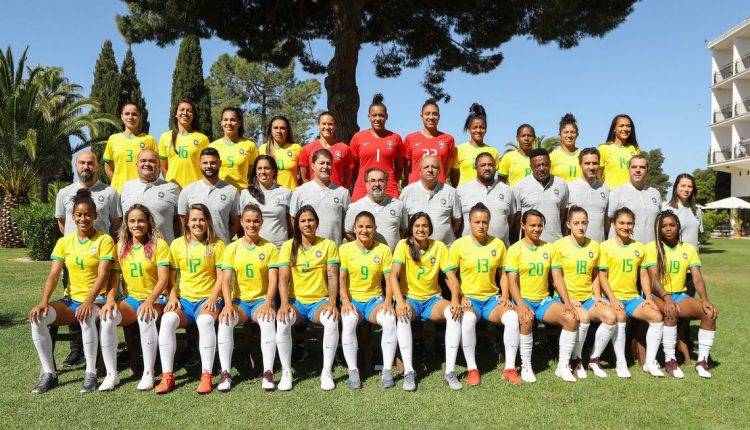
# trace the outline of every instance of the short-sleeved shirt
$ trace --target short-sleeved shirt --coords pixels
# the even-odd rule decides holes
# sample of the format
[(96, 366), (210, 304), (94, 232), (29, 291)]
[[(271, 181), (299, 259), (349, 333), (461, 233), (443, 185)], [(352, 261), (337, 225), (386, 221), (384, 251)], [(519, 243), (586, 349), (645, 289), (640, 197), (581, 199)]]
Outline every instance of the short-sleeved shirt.
[(111, 185), (116, 191), (120, 192), (124, 183), (130, 180), (138, 178), (137, 166), (136, 166), (138, 154), (145, 149), (156, 151), (157, 147), (155, 140), (151, 135), (144, 133), (137, 135), (137, 136), (120, 132), (110, 136), (105, 147), (102, 159), (105, 163), (111, 163), (113, 166), (113, 175), (111, 179)]
[(587, 243), (583, 246), (579, 245), (572, 236), (567, 236), (561, 238), (554, 243), (555, 251), (553, 254), (552, 269), (562, 270), (564, 281), (567, 291), (571, 298), (580, 301), (585, 301), (593, 295), (592, 284), (592, 280), (593, 269), (597, 267), (599, 262), (599, 245), (596, 241), (589, 239)]
[(517, 150), (513, 150), (504, 154), (498, 168), (498, 174), (508, 178), (508, 185), (512, 187), (525, 178), (531, 175), (532, 170), (530, 166), (530, 159), (527, 155), (523, 154)]
[[(85, 300), (91, 292), (93, 286), (97, 280), (100, 261), (106, 261), (115, 262), (115, 248), (113, 239), (107, 234), (97, 231), (93, 237), (83, 240), (78, 237), (78, 233), (75, 231), (58, 239), (51, 255), (51, 259), (63, 262), (68, 271), (69, 280), (68, 293), (71, 299), (81, 302)], [(105, 291), (106, 286), (105, 282), (100, 293)]]
[(339, 246), (339, 254), (341, 262), (340, 270), (347, 273), (349, 280), (348, 288), (352, 300), (365, 302), (375, 297), (383, 295), (381, 280), (387, 275), (391, 273), (392, 263), (392, 254), (390, 248), (385, 244), (376, 242), (372, 249), (362, 249), (357, 242), (349, 242)]
[[(94, 227), (101, 232), (109, 233), (112, 219), (122, 218), (122, 212), (120, 206), (120, 197), (114, 188), (99, 181), (97, 181), (90, 189), (92, 198), (96, 206), (96, 212), (97, 216), (94, 222)], [(74, 198), (78, 189), (85, 188), (78, 180), (60, 190), (56, 196), (55, 217), (59, 219), (65, 218), (64, 233), (66, 235), (76, 231), (76, 226), (72, 218), (74, 202)]]
[(604, 183), (612, 190), (624, 184), (629, 183), (630, 178), (628, 168), (629, 161), (634, 155), (642, 153), (639, 149), (632, 145), (624, 146), (619, 146), (612, 143), (605, 143), (598, 147), (600, 154), (600, 167), (604, 172)]
[(231, 234), (229, 230), (230, 224), (230, 217), (238, 214), (239, 210), (239, 192), (235, 187), (225, 182), (220, 180), (214, 185), (208, 184), (202, 179), (189, 185), (182, 190), (179, 196), (178, 203), (178, 215), (187, 216), (189, 207), (191, 204), (201, 203), (207, 206), (211, 215), (213, 226), (216, 233), (219, 238), (226, 243), (231, 241)]
[(463, 236), (470, 235), (470, 228), (469, 215), (472, 207), (481, 201), (490, 211), (489, 234), (502, 240), (508, 247), (508, 239), (509, 229), (508, 218), (516, 212), (515, 204), (510, 186), (498, 181), (488, 187), (476, 180), (465, 183), (457, 188), (457, 192), (461, 204), (461, 208), (463, 216)]
[(446, 182), (446, 177), (449, 177), (450, 170), (456, 157), (456, 149), (454, 137), (441, 131), (435, 136), (425, 136), (421, 131), (417, 131), (405, 136), (404, 143), (405, 157), (410, 163), (411, 168), (408, 178), (408, 182), (412, 183), (420, 180), (420, 163), (421, 159), (427, 156), (437, 156), (440, 164), (440, 170), (438, 176), (439, 182)]
[(456, 239), (451, 222), (453, 218), (458, 219), (462, 218), (461, 206), (456, 189), (447, 184), (438, 182), (432, 191), (425, 190), (421, 180), (408, 185), (403, 189), (399, 198), (404, 204), (409, 217), (420, 211), (426, 212), (430, 216), (433, 228), (432, 239), (438, 240), (449, 246)]
[[(347, 188), (349, 187), (354, 167), (354, 161), (351, 155), (349, 147), (345, 142), (338, 142), (327, 148), (333, 157), (331, 173), (331, 182), (337, 185)], [(315, 140), (304, 145), (301, 150), (298, 163), (299, 167), (304, 167), (308, 170), (306, 180), (311, 181), (314, 177), (314, 172), (312, 169), (312, 156), (317, 150), (324, 149), (319, 140)]]
[[(635, 215), (633, 234), (633, 239), (642, 243), (647, 243), (654, 240), (654, 228), (655, 220), (661, 209), (661, 197), (658, 191), (652, 187), (646, 187), (642, 190), (638, 190), (629, 182), (621, 186), (611, 190), (609, 198), (608, 209), (608, 215), (611, 221), (616, 210), (625, 207), (629, 208)], [(615, 234), (611, 225), (610, 228), (609, 236), (613, 238)]]
[(522, 239), (510, 246), (507, 251), (504, 266), (506, 272), (513, 272), (518, 273), (518, 279), (521, 297), (528, 300), (539, 301), (549, 296), (549, 287), (548, 276), (551, 269), (551, 263), (554, 257), (554, 249), (553, 245), (542, 241), (539, 246), (530, 246)]
[(475, 179), (476, 177), (476, 173), (475, 162), (478, 155), (484, 152), (490, 153), (495, 160), (495, 164), (499, 166), (501, 158), (497, 149), (489, 145), (477, 146), (470, 142), (466, 142), (457, 146), (457, 153), (456, 160), (454, 163), (453, 168), (459, 170), (459, 186)]
[(295, 299), (304, 304), (315, 303), (328, 296), (327, 266), (340, 264), (337, 246), (333, 241), (320, 237), (316, 237), (315, 242), (306, 248), (301, 244), (298, 249), (296, 265), (291, 266), (291, 260), (293, 240), (285, 241), (281, 248), (278, 265), (279, 267), (290, 266), (291, 277), (289, 284), (289, 299)]
[(143, 244), (133, 245), (124, 257), (120, 257), (123, 246), (121, 242), (117, 244), (117, 257), (113, 269), (120, 272), (122, 277), (126, 296), (132, 297), (137, 300), (142, 301), (149, 297), (157, 283), (158, 279), (158, 267), (171, 267), (171, 254), (169, 246), (166, 241), (160, 238), (155, 241), (151, 246), (150, 257), (146, 255), (146, 250)]
[(258, 244), (248, 245), (242, 237), (227, 246), (223, 253), (221, 261), (221, 268), (226, 271), (234, 271), (236, 281), (233, 286), (233, 297), (245, 301), (252, 301), (264, 298), (267, 294), (269, 283), (269, 270), (277, 268), (279, 257), (278, 249), (273, 243), (261, 238)]
[(702, 219), (702, 210), (697, 206), (695, 214), (689, 206), (683, 206), (681, 202), (677, 201), (677, 208), (670, 206), (668, 201), (662, 204), (662, 210), (670, 210), (676, 214), (680, 222), (681, 232), (681, 240), (692, 245), (698, 250), (699, 245), (699, 234), (703, 232), (704, 230)]
[(634, 241), (626, 245), (621, 244), (613, 237), (600, 244), (599, 271), (607, 271), (608, 282), (615, 297), (619, 300), (628, 300), (638, 296), (637, 284), (641, 267), (645, 254), (645, 247), (641, 242)]
[(353, 233), (356, 217), (361, 211), (368, 211), (374, 215), (377, 229), (374, 237), (376, 241), (386, 243), (392, 251), (400, 239), (400, 233), (402, 229), (406, 229), (408, 224), (408, 213), (402, 201), (386, 195), (379, 203), (375, 202), (367, 195), (362, 198), (350, 204), (346, 214), (344, 223), (347, 232)]
[(137, 203), (146, 206), (152, 213), (156, 225), (165, 240), (170, 243), (175, 237), (173, 220), (177, 212), (177, 206), (180, 192), (179, 187), (175, 184), (158, 178), (153, 182), (145, 183), (138, 179), (126, 182), (123, 187), (122, 198), (122, 212), (124, 215), (132, 205)]
[(167, 174), (165, 180), (176, 184), (183, 188), (201, 178), (202, 174), (200, 170), (200, 152), (210, 145), (209, 138), (200, 132), (180, 133), (177, 134), (174, 145), (172, 145), (172, 131), (167, 131), (162, 134), (159, 140), (158, 153), (160, 159), (167, 160), (168, 164)]
[(244, 138), (234, 142), (224, 138), (220, 138), (211, 143), (209, 147), (215, 148), (219, 153), (222, 162), (219, 173), (219, 178), (239, 189), (247, 188), (248, 184), (248, 177), (249, 171), (255, 160), (258, 156), (258, 148), (254, 142)]
[(545, 218), (545, 223), (541, 238), (543, 241), (552, 242), (562, 237), (562, 228), (560, 214), (560, 210), (567, 207), (569, 192), (566, 183), (561, 179), (552, 175), (545, 186), (532, 176), (528, 176), (516, 184), (512, 189), (516, 211), (520, 211), (522, 216), (528, 209), (535, 209), (541, 212)]
[(582, 177), (578, 155), (581, 149), (577, 149), (574, 153), (569, 152), (561, 146), (553, 150), (550, 154), (551, 169), (550, 172), (551, 174), (559, 177), (567, 182), (570, 182)]
[(352, 196), (352, 201), (356, 201), (366, 195), (366, 190), (364, 176), (368, 169), (376, 167), (381, 169), (388, 174), (388, 180), (386, 186), (386, 193), (393, 198), (398, 198), (398, 189), (397, 182), (400, 178), (395, 176), (394, 163), (404, 160), (404, 145), (400, 134), (385, 130), (383, 137), (377, 137), (370, 128), (356, 133), (352, 138), (350, 144), (350, 150), (355, 163), (358, 167), (358, 177), (355, 184)]
[(240, 216), (243, 209), (249, 202), (258, 205), (261, 209), (263, 216), (263, 223), (260, 230), (259, 235), (265, 239), (273, 243), (279, 248), (285, 241), (289, 239), (289, 233), (287, 219), (292, 191), (284, 187), (274, 184), (270, 189), (262, 191), (264, 195), (264, 203), (262, 204), (245, 189), (240, 192), (240, 203), (238, 209)]
[[(269, 154), (275, 159), (278, 168), (277, 183), (281, 186), (293, 191), (298, 185), (297, 179), (298, 173), (298, 162), (301, 150), (301, 145), (294, 143), (287, 143), (283, 148), (275, 144), (273, 154)], [(267, 154), (267, 144), (262, 144), (259, 149), (260, 154)]]
[(430, 239), (427, 251), (420, 249), (420, 262), (415, 262), (411, 257), (406, 239), (402, 239), (398, 243), (393, 254), (393, 262), (400, 265), (403, 269), (400, 279), (400, 289), (403, 295), (416, 300), (425, 300), (441, 293), (438, 283), (438, 275), (440, 271), (446, 273), (458, 267), (451, 264), (449, 257), (449, 250), (443, 242)]
[(468, 297), (481, 300), (485, 300), (498, 294), (499, 289), (496, 279), (497, 271), (502, 271), (506, 250), (504, 242), (500, 239), (492, 236), (488, 237), (487, 242), (483, 245), (474, 241), (473, 236), (463, 236), (455, 241), (451, 246), (449, 252), (450, 265), (459, 268), (462, 294)]
[(215, 239), (213, 243), (206, 245), (200, 242), (187, 243), (183, 236), (173, 241), (170, 247), (172, 258), (172, 269), (179, 271), (177, 284), (179, 296), (190, 301), (198, 301), (210, 296), (217, 279), (217, 272), (220, 268), (220, 264), (226, 245), (220, 239)]
[(289, 208), (291, 215), (294, 217), (302, 206), (307, 205), (311, 205), (315, 210), (320, 220), (317, 231), (317, 235), (334, 241), (338, 245), (342, 244), (343, 236), (343, 226), (345, 214), (349, 204), (349, 194), (348, 189), (331, 183), (327, 186), (323, 187), (314, 180), (305, 183), (300, 186), (292, 193)]
[[(660, 280), (664, 290), (668, 293), (681, 293), (687, 291), (686, 284), (686, 279), (688, 271), (694, 267), (701, 267), (701, 263), (696, 249), (693, 245), (683, 242), (679, 242), (673, 249), (664, 243), (663, 247), (665, 260), (664, 264), (666, 272), (662, 275)], [(658, 258), (656, 244), (653, 240), (645, 246), (645, 257), (642, 264), (643, 269), (658, 265)]]
[(605, 237), (605, 231), (609, 229), (609, 225), (605, 225), (610, 192), (609, 188), (604, 183), (597, 181), (592, 187), (585, 179), (581, 178), (568, 183), (569, 196), (568, 201), (568, 208), (575, 205), (585, 209), (588, 215), (588, 226), (586, 236), (598, 242), (604, 241)]

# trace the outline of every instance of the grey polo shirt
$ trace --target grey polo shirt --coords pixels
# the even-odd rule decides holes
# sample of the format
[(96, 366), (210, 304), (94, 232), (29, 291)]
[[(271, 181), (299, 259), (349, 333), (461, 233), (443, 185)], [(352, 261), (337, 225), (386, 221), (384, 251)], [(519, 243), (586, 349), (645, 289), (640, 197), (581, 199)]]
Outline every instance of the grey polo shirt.
[(567, 207), (569, 194), (568, 188), (565, 181), (555, 176), (550, 176), (550, 179), (545, 186), (535, 179), (533, 175), (530, 175), (515, 184), (512, 190), (516, 211), (520, 211), (522, 216), (528, 209), (535, 209), (541, 212), (545, 218), (545, 224), (541, 239), (550, 243), (562, 237), (562, 228), (560, 216), (560, 209)]
[[(99, 231), (106, 234), (110, 233), (111, 220), (122, 217), (120, 205), (120, 198), (115, 189), (110, 186), (99, 181), (97, 181), (90, 189), (96, 208), (97, 217), (94, 223), (94, 227)], [(59, 191), (56, 197), (55, 212), (55, 217), (59, 219), (65, 218), (64, 235), (67, 235), (77, 229), (72, 218), (73, 204), (73, 200), (78, 190), (85, 187), (78, 180), (65, 187)]]
[(698, 238), (700, 233), (704, 231), (702, 219), (702, 211), (698, 206), (695, 214), (690, 207), (683, 206), (678, 200), (676, 208), (669, 206), (669, 202), (664, 202), (662, 206), (662, 210), (670, 210), (676, 214), (680, 222), (681, 228), (681, 241), (692, 244), (698, 251), (699, 243)]
[(494, 184), (488, 187), (477, 180), (473, 180), (462, 185), (457, 188), (463, 216), (463, 236), (470, 235), (471, 230), (469, 222), (469, 214), (472, 207), (480, 202), (487, 206), (490, 211), (490, 215), (489, 234), (502, 239), (507, 246), (509, 246), (508, 239), (509, 228), (508, 221), (508, 217), (516, 212), (515, 205), (510, 187), (506, 184), (498, 181)]
[(289, 208), (293, 218), (302, 206), (311, 205), (315, 209), (320, 220), (316, 235), (332, 240), (339, 246), (343, 240), (343, 229), (344, 217), (350, 203), (349, 190), (330, 182), (329, 186), (322, 186), (312, 179), (296, 188), (292, 193)]
[(247, 189), (243, 189), (240, 194), (240, 203), (238, 207), (238, 212), (240, 216), (243, 209), (249, 202), (258, 205), (261, 209), (263, 216), (263, 222), (260, 232), (260, 236), (279, 247), (289, 238), (290, 233), (288, 229), (287, 218), (289, 211), (289, 207), (291, 196), (291, 191), (284, 187), (275, 184), (269, 189), (263, 191), (266, 203), (262, 204), (251, 195)]
[(143, 205), (151, 211), (157, 226), (165, 240), (170, 244), (175, 238), (175, 232), (173, 226), (173, 221), (177, 211), (178, 198), (180, 193), (180, 188), (175, 184), (159, 178), (153, 182), (145, 183), (138, 179), (128, 181), (123, 185), (122, 192), (122, 209), (123, 215), (134, 204), (138, 203)]
[(609, 199), (610, 191), (607, 185), (600, 181), (598, 181), (592, 186), (582, 177), (567, 184), (569, 189), (568, 208), (574, 205), (585, 209), (588, 215), (588, 221), (587, 236), (595, 241), (600, 242), (605, 241), (605, 232), (610, 227), (605, 225), (605, 220)]
[[(608, 215), (611, 221), (616, 210), (621, 208), (626, 207), (633, 211), (635, 215), (635, 224), (633, 234), (633, 239), (642, 243), (646, 244), (654, 239), (654, 226), (656, 217), (661, 210), (661, 197), (658, 191), (652, 187), (646, 187), (640, 191), (635, 188), (630, 182), (616, 188), (610, 192)], [(614, 232), (610, 224), (610, 237), (614, 237)]]
[(227, 244), (230, 243), (232, 238), (229, 231), (230, 223), (230, 216), (237, 215), (239, 203), (239, 193), (236, 187), (232, 185), (220, 180), (214, 185), (208, 184), (201, 179), (190, 184), (181, 191), (178, 202), (178, 214), (183, 216), (187, 215), (189, 206), (196, 203), (201, 203), (207, 206), (211, 215), (213, 226), (218, 237)]
[(460, 219), (462, 215), (460, 202), (455, 188), (447, 184), (438, 182), (432, 191), (426, 190), (420, 180), (407, 185), (401, 192), (399, 199), (403, 202), (409, 217), (420, 211), (426, 212), (430, 216), (433, 227), (432, 239), (443, 241), (448, 246), (452, 244), (455, 238), (451, 223), (452, 219)]
[(394, 199), (387, 195), (378, 203), (375, 202), (367, 195), (350, 204), (346, 214), (344, 223), (347, 232), (353, 233), (355, 219), (358, 214), (363, 211), (368, 211), (374, 215), (377, 228), (375, 239), (380, 242), (385, 243), (393, 250), (400, 239), (400, 229), (406, 229), (408, 222), (408, 214), (402, 201), (398, 199)]

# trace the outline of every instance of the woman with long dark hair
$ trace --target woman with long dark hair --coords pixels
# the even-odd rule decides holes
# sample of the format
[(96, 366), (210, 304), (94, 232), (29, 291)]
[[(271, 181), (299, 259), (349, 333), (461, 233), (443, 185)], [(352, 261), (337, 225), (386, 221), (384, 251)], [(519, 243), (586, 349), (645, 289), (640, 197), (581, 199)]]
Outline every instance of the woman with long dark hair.
[(603, 182), (612, 190), (617, 187), (626, 183), (630, 180), (628, 171), (630, 158), (635, 155), (641, 153), (637, 139), (635, 125), (631, 117), (626, 114), (618, 114), (613, 119), (610, 126), (607, 137), (606, 142), (598, 147), (600, 154), (600, 170)]
[(437, 129), (441, 115), (436, 99), (429, 98), (423, 104), (421, 110), (422, 129), (406, 136), (404, 142), (405, 154), (404, 185), (420, 180), (420, 160), (427, 156), (437, 156), (440, 163), (440, 169), (438, 175), (438, 181), (444, 183), (449, 176), (456, 157), (456, 147), (454, 137)]
[(257, 205), (261, 208), (264, 221), (261, 227), (260, 236), (273, 243), (278, 249), (287, 240), (292, 237), (292, 222), (289, 210), (291, 191), (277, 183), (278, 167), (274, 158), (265, 154), (261, 154), (255, 160), (251, 169), (248, 187), (240, 192), (239, 208), (243, 208), (250, 203)]
[(172, 120), (172, 129), (162, 134), (159, 139), (158, 152), (161, 163), (161, 170), (165, 180), (177, 184), (182, 188), (202, 178), (199, 163), (201, 151), (210, 144), (208, 137), (200, 132), (198, 113), (194, 104), (191, 100), (183, 99), (178, 102)]
[(571, 182), (583, 176), (579, 164), (579, 157), (580, 149), (576, 147), (576, 142), (579, 136), (579, 131), (576, 118), (572, 113), (566, 113), (561, 119), (559, 123), (559, 137), (561, 141), (561, 145), (553, 150), (550, 154), (551, 167), (550, 173), (561, 178), (567, 182)]
[(216, 140), (209, 145), (218, 151), (222, 162), (219, 173), (219, 178), (241, 190), (248, 186), (248, 173), (258, 155), (258, 150), (254, 142), (244, 137), (243, 113), (241, 109), (236, 107), (227, 107), (222, 110), (220, 125), (224, 136)]
[(271, 156), (276, 162), (278, 168), (277, 181), (280, 185), (292, 191), (301, 183), (300, 173), (298, 167), (298, 161), (302, 147), (294, 141), (292, 129), (290, 121), (285, 116), (277, 115), (270, 120), (265, 131), (265, 142), (260, 146), (259, 151), (260, 154)]
[(346, 143), (338, 140), (336, 136), (336, 120), (334, 114), (329, 111), (324, 111), (318, 115), (317, 126), (318, 124), (319, 135), (317, 139), (304, 145), (301, 150), (298, 163), (302, 182), (307, 182), (314, 179), (313, 164), (313, 154), (322, 149), (326, 149), (333, 155), (331, 177), (331, 182), (342, 187), (349, 188), (354, 167), (354, 161), (351, 155), (349, 147)]
[(698, 251), (699, 241), (699, 234), (703, 232), (702, 212), (697, 203), (697, 197), (698, 190), (693, 176), (687, 173), (682, 173), (675, 178), (672, 191), (671, 199), (662, 205), (662, 210), (670, 210), (676, 214), (680, 222), (681, 240), (692, 245)]

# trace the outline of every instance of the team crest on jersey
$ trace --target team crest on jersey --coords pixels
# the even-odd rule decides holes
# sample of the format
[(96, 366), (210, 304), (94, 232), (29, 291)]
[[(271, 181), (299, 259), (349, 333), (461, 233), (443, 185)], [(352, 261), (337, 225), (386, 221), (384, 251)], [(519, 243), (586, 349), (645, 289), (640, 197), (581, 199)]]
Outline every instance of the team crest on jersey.
[(392, 148), (393, 146), (393, 142), (389, 140), (387, 142), (387, 146), (388, 148)]
[(442, 206), (446, 206), (447, 202), (446, 199), (441, 199), (441, 201), (440, 202)]
[(318, 250), (317, 250), (315, 255), (317, 259), (322, 257), (322, 251)]
[(265, 261), (265, 254), (262, 253), (258, 255), (259, 260), (263, 261), (264, 259)]
[(637, 249), (636, 251), (635, 249), (634, 254), (636, 257), (640, 257), (640, 253)]
[(549, 254), (546, 252), (544, 252), (542, 256), (543, 256), (543, 259), (547, 260), (549, 258)]
[(334, 197), (333, 200), (335, 204), (338, 204), (340, 201), (341, 200), (337, 197)]
[(373, 258), (373, 262), (376, 264), (378, 264), (382, 261), (381, 260), (380, 258), (376, 256), (376, 257)]
[(240, 148), (239, 150), (239, 154), (242, 155), (246, 154), (245, 153), (244, 149)]
[(436, 258), (434, 257), (433, 256), (430, 260), (430, 264), (433, 265), (436, 263)]
[(654, 197), (652, 197), (652, 202), (656, 205), (658, 205), (657, 199)]
[(161, 191), (158, 193), (158, 197), (160, 198), (164, 198), (165, 195), (163, 191)]
[(196, 140), (193, 140), (193, 145), (196, 146), (200, 143), (199, 142), (196, 138)]
[(221, 194), (220, 196), (220, 200), (225, 201), (227, 197), (225, 194)]
[(140, 141), (139, 146), (141, 149), (145, 148), (145, 142), (141, 142)]
[(606, 199), (605, 193), (603, 192), (601, 192), (600, 195), (603, 200)]
[(493, 249), (492, 251), (491, 249), (491, 255), (494, 257), (496, 257), (497, 253), (497, 251)]
[(445, 142), (441, 140), (441, 141), (438, 142), (439, 147), (442, 149), (446, 148), (445, 147)]
[(589, 257), (590, 258), (594, 258), (594, 254), (593, 251), (589, 251), (588, 255)]
[(688, 257), (687, 253), (683, 253), (682, 256), (683, 259), (686, 260), (688, 259)]
[(292, 157), (293, 155), (294, 154), (290, 151), (288, 151), (287, 154), (288, 157)]
[(90, 250), (90, 254), (92, 255), (96, 255), (98, 251), (98, 247), (96, 246), (92, 246)]
[(97, 200), (101, 203), (103, 203), (105, 199), (104, 196), (101, 195), (97, 197)]
[(505, 198), (504, 194), (500, 193), (502, 194), (499, 194), (499, 199), (502, 201), (504, 201), (504, 196)]
[(334, 155), (335, 155), (336, 159), (341, 159), (342, 155), (341, 156), (341, 151), (336, 151)]
[(559, 195), (560, 191), (559, 189), (554, 189), (554, 193), (555, 195)]

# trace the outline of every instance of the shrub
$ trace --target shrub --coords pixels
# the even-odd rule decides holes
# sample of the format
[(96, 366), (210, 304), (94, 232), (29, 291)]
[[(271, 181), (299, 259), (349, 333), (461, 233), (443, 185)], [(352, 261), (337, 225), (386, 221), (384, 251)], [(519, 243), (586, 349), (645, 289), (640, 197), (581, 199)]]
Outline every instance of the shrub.
[(54, 215), (54, 204), (49, 204), (36, 203), (26, 206), (21, 206), (13, 210), (11, 215), (21, 229), (23, 240), (27, 248), (27, 255), (34, 260), (49, 260), (52, 251), (57, 241), (62, 235), (59, 230), (57, 221)]
[(704, 244), (708, 243), (710, 241), (712, 232), (719, 226), (729, 224), (729, 216), (727, 212), (723, 210), (710, 210), (708, 211), (703, 211), (702, 216), (704, 231), (699, 234), (699, 243)]

